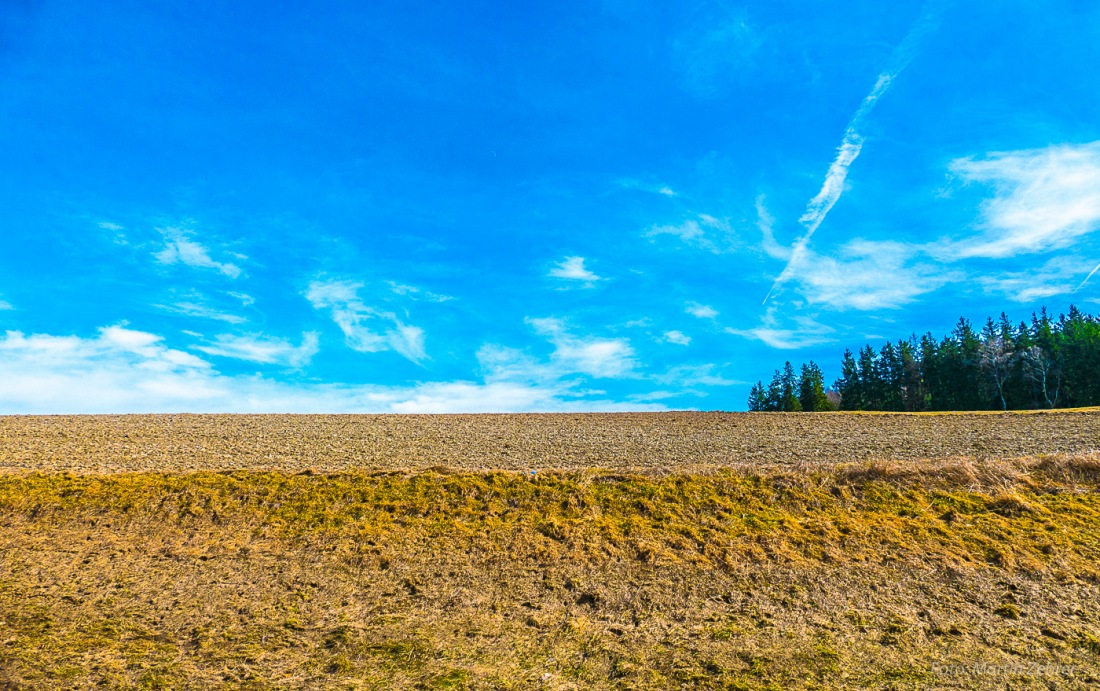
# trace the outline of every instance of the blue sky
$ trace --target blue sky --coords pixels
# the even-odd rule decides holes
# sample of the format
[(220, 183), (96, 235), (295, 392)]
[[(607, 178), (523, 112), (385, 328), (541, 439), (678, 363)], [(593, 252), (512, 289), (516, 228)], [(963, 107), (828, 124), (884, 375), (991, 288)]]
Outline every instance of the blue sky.
[(1040, 307), (1098, 309), (1100, 250), (1100, 5), (1090, 2), (772, 2), (164, 3), (18, 0), (0, 5), (0, 413), (191, 411), (414, 412), (695, 409), (743, 409), (748, 387), (786, 360), (816, 359), (833, 378), (842, 349), (1006, 311), (1018, 321)]

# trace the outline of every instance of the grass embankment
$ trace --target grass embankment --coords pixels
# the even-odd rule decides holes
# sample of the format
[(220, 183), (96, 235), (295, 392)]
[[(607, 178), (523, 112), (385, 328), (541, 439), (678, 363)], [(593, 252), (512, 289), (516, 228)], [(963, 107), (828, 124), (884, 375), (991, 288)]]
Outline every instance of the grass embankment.
[[(288, 474), (254, 472), (120, 475), (7, 474), (0, 482), (0, 688), (71, 687), (561, 688), (831, 688), (836, 687), (1085, 688), (1100, 679), (1100, 460), (1077, 457), (984, 464), (854, 465), (810, 472), (710, 470), (690, 473), (580, 471), (537, 473), (423, 471), (418, 473)], [(977, 677), (935, 674), (933, 664), (1063, 664), (1071, 674), (1000, 669)]]

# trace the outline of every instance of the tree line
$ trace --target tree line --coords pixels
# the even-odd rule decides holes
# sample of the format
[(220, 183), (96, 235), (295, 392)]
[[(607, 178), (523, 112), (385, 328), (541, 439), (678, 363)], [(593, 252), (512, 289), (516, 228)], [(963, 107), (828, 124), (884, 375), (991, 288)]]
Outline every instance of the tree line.
[(1045, 308), (1028, 322), (1013, 323), (1003, 312), (998, 320), (988, 319), (982, 330), (975, 330), (969, 321), (961, 317), (951, 333), (938, 340), (932, 333), (884, 344), (879, 350), (867, 344), (855, 353), (846, 349), (841, 364), (839, 378), (827, 389), (822, 371), (812, 360), (797, 372), (789, 361), (775, 373), (767, 387), (760, 381), (750, 389), (748, 410), (793, 412), (834, 410), (903, 411), (1000, 410), (1078, 407), (1100, 405), (1100, 320), (1073, 307), (1055, 321)]

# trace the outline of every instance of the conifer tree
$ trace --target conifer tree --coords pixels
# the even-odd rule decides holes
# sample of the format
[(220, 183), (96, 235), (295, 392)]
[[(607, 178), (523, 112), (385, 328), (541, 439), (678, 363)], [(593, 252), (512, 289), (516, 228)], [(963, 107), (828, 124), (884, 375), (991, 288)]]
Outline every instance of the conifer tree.
[(803, 411), (810, 412), (818, 412), (831, 410), (832, 406), (825, 392), (823, 372), (817, 364), (811, 360), (808, 364), (802, 365), (799, 382), (799, 400)]
[(781, 376), (781, 400), (780, 409), (784, 412), (801, 412), (803, 409), (798, 396), (798, 382), (795, 376), (793, 367), (789, 360), (784, 366)]

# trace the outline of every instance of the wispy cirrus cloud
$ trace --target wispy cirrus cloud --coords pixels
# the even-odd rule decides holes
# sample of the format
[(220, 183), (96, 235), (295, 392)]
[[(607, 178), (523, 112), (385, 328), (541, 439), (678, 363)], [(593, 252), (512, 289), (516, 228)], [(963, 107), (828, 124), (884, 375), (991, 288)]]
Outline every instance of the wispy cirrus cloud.
[(169, 304), (156, 304), (152, 306), (166, 311), (186, 316), (225, 322), (231, 324), (239, 324), (244, 323), (248, 320), (241, 316), (221, 311), (203, 303), (186, 300)]
[(537, 333), (551, 342), (555, 349), (551, 356), (551, 362), (564, 372), (577, 372), (600, 378), (615, 378), (631, 376), (637, 365), (634, 351), (627, 339), (594, 337), (590, 336), (575, 336), (568, 328), (563, 320), (555, 318), (527, 318), (527, 323), (531, 325)]
[(247, 318), (235, 313), (224, 307), (226, 302), (225, 297), (231, 298), (233, 306), (247, 307), (255, 303), (254, 299), (245, 294), (237, 292), (224, 292), (217, 297), (213, 297), (198, 290), (189, 289), (187, 290), (170, 290), (170, 298), (160, 303), (156, 303), (151, 306), (167, 312), (184, 316), (223, 322), (236, 325), (248, 322)]
[(711, 306), (695, 302), (688, 302), (685, 308), (685, 312), (700, 319), (715, 319), (720, 313)]
[(618, 181), (621, 187), (652, 193), (667, 197), (673, 197), (678, 196), (677, 192), (668, 185), (660, 184), (647, 183), (631, 178), (623, 178)]
[(712, 363), (698, 365), (678, 365), (661, 374), (657, 374), (650, 377), (653, 381), (667, 385), (675, 385), (684, 387), (699, 386), (727, 386), (741, 384), (745, 382), (724, 377), (717, 371), (718, 367)]
[(589, 288), (596, 282), (602, 278), (590, 270), (585, 266), (586, 258), (579, 256), (567, 256), (553, 267), (548, 273), (548, 277), (583, 283)]
[(692, 340), (691, 337), (678, 330), (671, 330), (663, 333), (662, 338), (663, 341), (677, 345), (689, 346)]
[(834, 329), (818, 322), (811, 317), (797, 316), (781, 321), (774, 308), (770, 308), (761, 321), (761, 325), (750, 329), (740, 329), (729, 327), (725, 328), (726, 333), (760, 341), (771, 347), (779, 349), (796, 349), (829, 342)]
[(1092, 263), (1075, 257), (1063, 256), (1050, 259), (1041, 266), (1029, 268), (1021, 271), (1010, 271), (982, 277), (978, 280), (987, 292), (1003, 295), (1016, 302), (1027, 303), (1076, 292), (1089, 278)]
[(230, 278), (238, 278), (242, 272), (238, 266), (232, 263), (215, 261), (210, 255), (210, 250), (205, 246), (193, 240), (187, 232), (177, 228), (169, 228), (158, 229), (164, 238), (164, 246), (154, 255), (159, 263), (167, 265), (181, 264), (194, 268), (202, 268), (215, 270)]
[(950, 171), (966, 182), (990, 185), (995, 194), (981, 205), (980, 235), (956, 241), (947, 241), (931, 250), (948, 259), (981, 258), (1004, 258), (1068, 247), (1079, 238), (1100, 229), (1100, 141), (1079, 145), (1059, 145), (1039, 149), (993, 153), (981, 158), (972, 157), (957, 159), (951, 163)]
[(399, 296), (407, 297), (413, 300), (441, 303), (450, 301), (456, 299), (452, 296), (439, 294), (428, 291), (418, 287), (400, 283), (393, 281), (385, 281), (389, 286), (392, 293)]
[(923, 260), (919, 248), (906, 243), (887, 241), (873, 241), (857, 239), (842, 245), (836, 256), (820, 255), (809, 249), (790, 264), (791, 281), (798, 283), (806, 302), (812, 305), (823, 305), (835, 309), (873, 310), (898, 308), (912, 302), (921, 295), (934, 291), (948, 283), (962, 279), (962, 272)]
[(424, 346), (424, 330), (419, 327), (407, 324), (392, 311), (368, 305), (359, 297), (359, 291), (364, 287), (364, 283), (348, 280), (319, 280), (311, 282), (304, 295), (315, 309), (328, 312), (342, 332), (349, 347), (360, 352), (382, 352), (391, 350), (418, 364), (426, 358)]
[(255, 300), (251, 295), (239, 292), (229, 291), (225, 294), (240, 301), (241, 305), (244, 307), (248, 307), (255, 304)]
[(622, 402), (606, 399), (591, 398), (592, 392), (578, 391), (568, 384), (543, 385), (506, 381), (488, 382), (447, 382), (425, 383), (413, 387), (397, 388), (369, 394), (373, 409), (383, 412), (404, 413), (551, 412), (577, 411), (598, 412), (639, 411), (654, 411), (667, 410), (666, 406), (647, 402)]
[(302, 334), (302, 342), (297, 346), (287, 340), (258, 334), (238, 335), (222, 334), (215, 337), (211, 343), (194, 347), (194, 349), (209, 355), (260, 363), (282, 365), (296, 368), (308, 364), (310, 360), (319, 350), (319, 338), (316, 332), (307, 332)]
[(757, 215), (757, 227), (761, 231), (762, 241), (762, 248), (769, 257), (789, 262), (793, 256), (791, 248), (779, 244), (775, 239), (774, 230), (775, 219), (769, 212), (766, 206), (764, 195), (758, 195), (755, 202), (755, 208)]
[(705, 214), (699, 214), (695, 217), (685, 220), (679, 224), (659, 225), (653, 226), (642, 235), (652, 240), (662, 236), (672, 236), (689, 246), (693, 246), (715, 254), (720, 254), (734, 250), (737, 246), (737, 236), (729, 220)]

